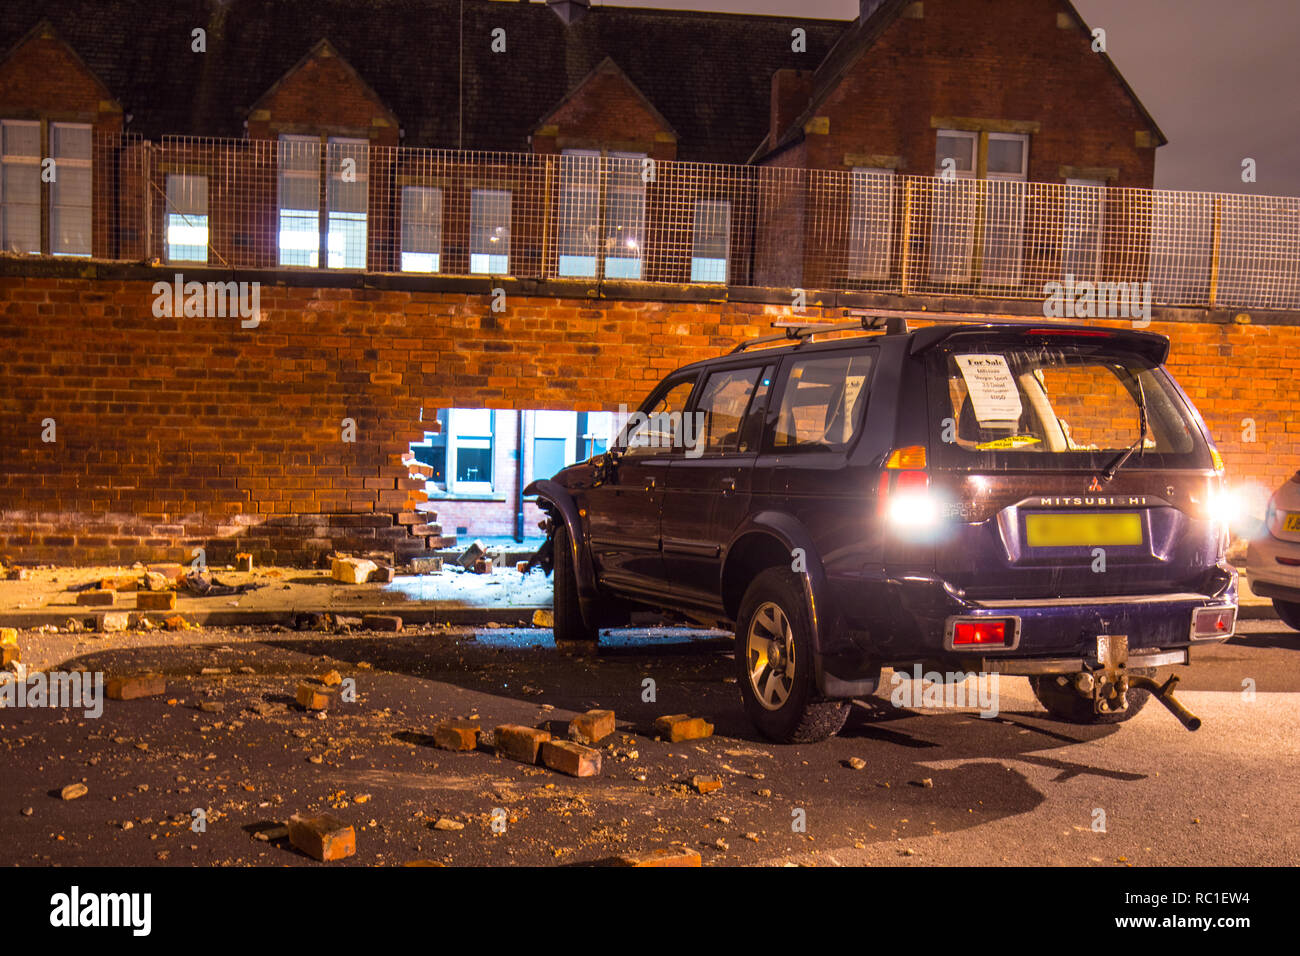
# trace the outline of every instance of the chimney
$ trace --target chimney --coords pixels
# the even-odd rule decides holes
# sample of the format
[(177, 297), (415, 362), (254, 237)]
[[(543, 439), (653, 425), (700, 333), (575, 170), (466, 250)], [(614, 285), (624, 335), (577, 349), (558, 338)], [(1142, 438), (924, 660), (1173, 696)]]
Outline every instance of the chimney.
[(567, 26), (579, 21), (589, 11), (590, 0), (545, 0), (548, 6)]
[(866, 22), (886, 0), (859, 0), (860, 10), (859, 17), (859, 21)]
[(811, 97), (814, 72), (810, 70), (799, 70), (786, 68), (775, 71), (772, 77), (771, 88), (769, 148), (774, 148), (791, 123), (807, 108)]

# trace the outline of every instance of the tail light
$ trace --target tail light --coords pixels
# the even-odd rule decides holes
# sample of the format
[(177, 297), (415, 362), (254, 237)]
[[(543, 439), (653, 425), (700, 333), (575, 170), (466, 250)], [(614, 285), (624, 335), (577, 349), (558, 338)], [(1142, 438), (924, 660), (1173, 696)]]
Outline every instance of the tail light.
[(947, 622), (945, 640), (945, 648), (951, 650), (966, 648), (979, 649), (1011, 649), (1017, 645), (1019, 634), (1019, 618), (950, 618)]
[(1196, 639), (1227, 638), (1234, 633), (1237, 608), (1233, 607), (1200, 608), (1193, 612), (1191, 638)]
[(938, 510), (929, 492), (929, 476), (925, 469), (927, 465), (927, 449), (918, 445), (894, 449), (888, 457), (879, 481), (877, 501), (879, 515), (899, 525), (915, 527), (932, 525), (938, 516)]

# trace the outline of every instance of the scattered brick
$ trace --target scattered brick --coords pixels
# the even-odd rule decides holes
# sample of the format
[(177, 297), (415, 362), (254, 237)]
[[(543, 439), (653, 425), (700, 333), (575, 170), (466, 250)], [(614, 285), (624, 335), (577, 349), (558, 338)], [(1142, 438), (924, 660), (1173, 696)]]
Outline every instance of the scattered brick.
[(435, 725), (433, 732), (435, 746), (443, 749), (455, 751), (471, 751), (476, 749), (481, 728), (477, 721), (469, 720), (444, 720)]
[(139, 578), (135, 576), (114, 576), (116, 577), (101, 579), (98, 587), (103, 590), (133, 592), (139, 589)]
[(475, 568), (476, 562), (486, 554), (486, 550), (481, 541), (476, 539), (464, 550), (456, 560), (459, 565), (467, 570), (471, 570)]
[(296, 701), (302, 708), (312, 711), (324, 711), (329, 709), (332, 694), (326, 688), (308, 683), (301, 683), (297, 686), (296, 695)]
[(166, 682), (163, 676), (154, 674), (108, 678), (106, 692), (109, 699), (124, 701), (166, 695)]
[(672, 846), (619, 857), (617, 861), (620, 865), (632, 867), (702, 867), (701, 855), (697, 851), (682, 846)]
[(493, 573), (493, 561), (489, 558), (480, 558), (475, 561), (473, 569), (474, 573), (479, 574), (489, 574)]
[(18, 646), (6, 644), (0, 644), (0, 667), (7, 668), (11, 663), (20, 663), (20, 650)]
[(172, 591), (141, 591), (136, 594), (136, 610), (160, 611), (174, 610), (176, 606), (176, 593)]
[(547, 740), (541, 744), (541, 755), (543, 763), (550, 768), (575, 777), (587, 777), (598, 776), (601, 771), (601, 754), (599, 750), (569, 741)]
[(554, 617), (552, 611), (544, 609), (538, 609), (534, 611), (532, 618), (532, 624), (537, 627), (554, 628)]
[(395, 569), (390, 566), (380, 566), (369, 575), (368, 583), (392, 583), (395, 577)]
[(537, 764), (541, 745), (552, 738), (547, 731), (520, 725), (499, 725), (494, 732), (495, 745), (498, 755), (529, 764)]
[(654, 727), (669, 742), (678, 742), (686, 740), (707, 738), (713, 734), (714, 726), (700, 718), (693, 718), (684, 714), (663, 716), (655, 720)]
[(235, 555), (235, 571), (246, 573), (251, 573), (253, 569), (253, 554), (240, 552)]
[(83, 591), (77, 595), (75, 603), (80, 606), (114, 606), (116, 598), (116, 591), (98, 589)]
[(0, 646), (9, 645), (17, 646), (17, 642), (18, 632), (16, 628), (5, 627), (0, 629)]
[(368, 630), (390, 632), (400, 632), (403, 628), (403, 619), (396, 615), (364, 615), (361, 624), (363, 629)]
[(190, 624), (183, 616), (177, 615), (164, 619), (164, 628), (170, 631), (185, 630), (191, 628)]
[(611, 710), (593, 709), (572, 719), (568, 727), (568, 737), (581, 744), (596, 744), (615, 732), (615, 713)]
[(347, 584), (364, 584), (377, 569), (377, 565), (372, 561), (361, 559), (336, 557), (332, 559), (331, 575), (334, 580)]
[(287, 821), (288, 837), (293, 846), (315, 859), (326, 862), (344, 859), (353, 856), (356, 850), (356, 840), (354, 828), (332, 815), (307, 816), (296, 813)]
[(182, 565), (175, 563), (165, 563), (148, 565), (147, 571), (163, 575), (167, 580), (178, 581), (184, 578), (187, 572)]
[(144, 578), (144, 585), (147, 590), (158, 592), (169, 590), (172, 585), (172, 580), (164, 575), (153, 571), (146, 571)]
[(410, 565), (413, 572), (419, 574), (440, 573), (443, 569), (443, 559), (440, 557), (418, 557), (410, 559)]
[(337, 670), (331, 670), (320, 678), (322, 684), (327, 687), (335, 687), (341, 685), (342, 681), (342, 677)]
[(61, 798), (66, 801), (76, 799), (88, 793), (88, 787), (83, 783), (75, 783), (63, 787), (60, 792)]
[(529, 569), (529, 561), (519, 561), (516, 565), (517, 572), (523, 574), (527, 573)]
[(95, 630), (102, 632), (113, 632), (127, 630), (130, 625), (130, 614), (121, 610), (117, 612), (100, 612), (95, 615)]
[(701, 794), (706, 794), (721, 789), (723, 785), (721, 778), (717, 776), (694, 775), (690, 780), (691, 787)]

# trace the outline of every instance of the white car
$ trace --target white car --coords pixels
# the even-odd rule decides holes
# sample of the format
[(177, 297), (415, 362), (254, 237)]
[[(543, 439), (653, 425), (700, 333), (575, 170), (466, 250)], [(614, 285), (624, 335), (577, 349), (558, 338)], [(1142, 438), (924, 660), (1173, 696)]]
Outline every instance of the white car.
[(1247, 559), (1247, 576), (1250, 587), (1256, 595), (1271, 598), (1279, 617), (1292, 628), (1300, 630), (1300, 470), (1270, 498), (1267, 508), (1263, 532), (1249, 544)]

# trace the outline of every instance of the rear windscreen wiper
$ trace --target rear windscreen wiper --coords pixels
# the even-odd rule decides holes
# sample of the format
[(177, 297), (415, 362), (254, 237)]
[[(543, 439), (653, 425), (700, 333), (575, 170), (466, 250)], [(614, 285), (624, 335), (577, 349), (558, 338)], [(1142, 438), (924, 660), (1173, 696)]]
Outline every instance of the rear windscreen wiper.
[(1117, 472), (1139, 448), (1144, 448), (1148, 432), (1148, 421), (1145, 394), (1140, 375), (1135, 374), (1134, 378), (1137, 388), (1140, 433), (1138, 439), (1111, 462), (1102, 472), (1102, 476), (1108, 483)]

